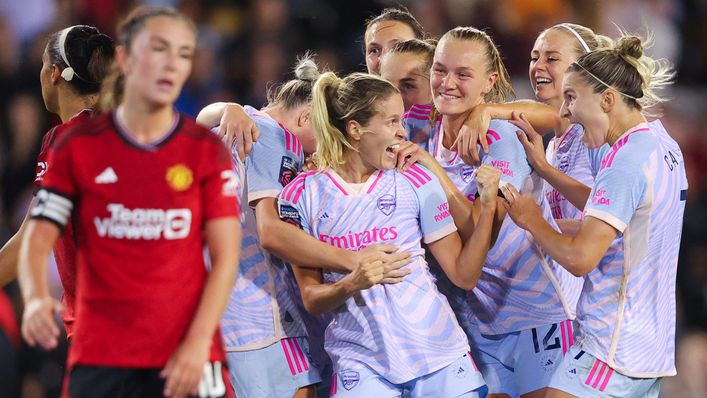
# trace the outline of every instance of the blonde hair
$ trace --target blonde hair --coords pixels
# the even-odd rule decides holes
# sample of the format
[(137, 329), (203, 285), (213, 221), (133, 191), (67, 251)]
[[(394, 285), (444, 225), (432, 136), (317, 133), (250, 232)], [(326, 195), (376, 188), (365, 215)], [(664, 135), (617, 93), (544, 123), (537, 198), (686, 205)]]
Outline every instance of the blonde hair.
[(651, 38), (645, 39), (632, 35), (623, 35), (613, 43), (612, 48), (596, 51), (583, 55), (568, 68), (568, 72), (576, 72), (583, 76), (593, 87), (594, 92), (600, 93), (610, 88), (614, 89), (620, 94), (627, 105), (651, 116), (658, 115), (647, 110), (665, 101), (656, 91), (672, 83), (674, 76), (673, 68), (667, 60), (663, 59), (656, 60), (645, 55), (643, 49), (651, 43)]
[(269, 108), (277, 106), (281, 106), (285, 109), (293, 109), (300, 105), (310, 103), (314, 84), (321, 74), (314, 60), (315, 55), (311, 52), (307, 52), (297, 59), (294, 69), (295, 78), (279, 85), (268, 88), (267, 97), (268, 103), (264, 108)]
[(570, 23), (561, 23), (546, 29), (537, 37), (539, 37), (549, 31), (560, 31), (571, 35), (575, 41), (575, 47), (574, 47), (576, 54), (580, 55), (597, 50), (611, 48), (613, 41), (610, 37), (598, 34), (589, 28), (578, 24)]
[(399, 93), (398, 89), (389, 82), (379, 77), (363, 73), (354, 73), (342, 79), (331, 71), (322, 75), (316, 82), (313, 89), (312, 98), (311, 121), (316, 136), (317, 148), (313, 158), (319, 169), (337, 169), (344, 164), (343, 153), (345, 148), (356, 150), (349, 141), (346, 132), (346, 124), (352, 120), (357, 121), (361, 126), (366, 126), (377, 112), (377, 106), (379, 102), (387, 99), (392, 95)]
[(444, 34), (440, 41), (447, 37), (451, 37), (459, 40), (474, 41), (481, 43), (485, 48), (485, 55), (487, 62), (487, 73), (497, 72), (498, 76), (491, 90), (484, 97), (485, 102), (501, 103), (505, 102), (516, 95), (510, 81), (509, 75), (498, 50), (490, 36), (486, 33), (473, 27), (457, 27)]

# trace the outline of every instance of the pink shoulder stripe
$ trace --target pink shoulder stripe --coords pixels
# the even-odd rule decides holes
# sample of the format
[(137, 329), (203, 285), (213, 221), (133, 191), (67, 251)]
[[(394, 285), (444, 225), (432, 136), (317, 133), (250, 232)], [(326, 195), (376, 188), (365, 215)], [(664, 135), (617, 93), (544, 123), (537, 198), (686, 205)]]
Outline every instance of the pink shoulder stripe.
[(326, 172), (324, 172), (334, 184), (343, 194), (348, 196), (348, 194), (346, 190), (338, 183), (330, 173)]
[(371, 185), (367, 191), (367, 193), (371, 193), (377, 184), (381, 177), (384, 171), (380, 170), (379, 169), (378, 174), (374, 181)]
[(426, 181), (422, 183), (425, 183), (428, 181), (431, 181), (432, 179), (425, 171), (416, 164), (414, 164), (409, 168), (413, 170), (423, 177), (424, 181), (425, 179)]
[(619, 150), (627, 143), (630, 137), (634, 134), (638, 132), (648, 131), (651, 129), (647, 128), (641, 128), (633, 131), (629, 133), (623, 138), (615, 143), (612, 147), (611, 153), (608, 153), (602, 161), (601, 170), (611, 167), (614, 159)]
[(408, 112), (409, 113), (404, 114), (404, 118), (409, 118), (414, 119), (427, 121), (429, 119), (426, 117), (424, 117), (413, 114)]
[(420, 186), (418, 182), (406, 172), (402, 174), (404, 175), (403, 176), (411, 182), (415, 188), (419, 188)]
[(291, 201), (296, 190), (300, 189), (300, 188), (304, 189), (305, 180), (304, 178), (300, 178), (298, 177), (286, 187), (286, 192), (283, 192), (283, 196), (287, 201)]

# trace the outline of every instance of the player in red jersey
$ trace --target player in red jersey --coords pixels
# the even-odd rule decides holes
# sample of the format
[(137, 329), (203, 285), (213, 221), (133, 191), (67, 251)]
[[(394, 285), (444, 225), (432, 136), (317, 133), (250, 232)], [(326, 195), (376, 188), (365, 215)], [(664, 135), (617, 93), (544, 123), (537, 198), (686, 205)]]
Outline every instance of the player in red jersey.
[[(135, 10), (119, 28), (120, 45), (116, 51), (117, 76), (109, 79), (117, 109), (73, 127), (55, 144), (49, 159), (52, 165), (45, 175), (20, 252), (20, 284), (27, 310), (23, 318), (22, 335), (30, 345), (55, 346), (58, 330), (52, 318), (56, 303), (47, 293), (46, 266), (51, 249), (70, 217), (74, 217), (78, 244), (76, 326), (69, 355), (69, 393), (71, 397), (158, 396), (227, 396), (223, 351), (216, 328), (233, 284), (240, 243), (238, 181), (225, 146), (211, 132), (176, 112), (172, 106), (191, 70), (196, 34), (193, 23), (173, 9), (141, 7)], [(201, 250), (205, 241), (211, 258), (212, 271), (207, 273)]]
[[(42, 93), (47, 110), (59, 116), (63, 123), (49, 130), (44, 137), (40, 154), (38, 158), (35, 186), (39, 187), (48, 168), (48, 155), (51, 148), (59, 137), (72, 125), (82, 120), (89, 119), (97, 98), (103, 78), (108, 74), (113, 57), (114, 49), (113, 40), (92, 26), (78, 25), (69, 27), (50, 35), (42, 58), (43, 64), (40, 74)], [(54, 254), (64, 291), (62, 298), (63, 309), (62, 316), (67, 335), (71, 337), (74, 317), (76, 248), (72, 223), (69, 222), (64, 233), (54, 246)], [(0, 250), (0, 287), (15, 279), (17, 272), (17, 265), (20, 242), (28, 224), (27, 216), (18, 231)]]

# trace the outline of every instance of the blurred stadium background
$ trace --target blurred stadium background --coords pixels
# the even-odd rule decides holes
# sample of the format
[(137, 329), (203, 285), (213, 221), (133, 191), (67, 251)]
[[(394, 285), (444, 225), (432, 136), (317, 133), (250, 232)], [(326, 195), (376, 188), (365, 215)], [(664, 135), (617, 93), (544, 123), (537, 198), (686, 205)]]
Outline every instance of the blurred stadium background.
[[(561, 22), (575, 22), (592, 27), (595, 31), (615, 37), (618, 32), (615, 24), (633, 32), (643, 32), (647, 26), (655, 35), (655, 46), (648, 51), (650, 55), (671, 59), (678, 72), (677, 84), (667, 92), (672, 101), (665, 105), (663, 123), (681, 146), (686, 158), (689, 188), (678, 274), (678, 323), (677, 346), (678, 376), (664, 380), (662, 397), (707, 397), (707, 189), (707, 48), (707, 0), (421, 0), (393, 2), (381, 0), (336, 1), (314, 0), (184, 0), (145, 0), (150, 4), (176, 6), (198, 22), (199, 40), (192, 75), (178, 102), (178, 109), (193, 116), (206, 104), (216, 101), (233, 101), (258, 107), (265, 103), (265, 84), (287, 78), (296, 56), (311, 48), (319, 54), (318, 62), (332, 70), (346, 72), (365, 70), (362, 35), (365, 20), (385, 7), (401, 4), (408, 7), (430, 34), (438, 36), (454, 26), (470, 25), (487, 30), (499, 46), (520, 98), (533, 98), (527, 75), (529, 53), (537, 34), (545, 27)], [(4, 243), (20, 225), (30, 198), (41, 136), (59, 120), (44, 109), (38, 77), (47, 34), (80, 22), (97, 26), (102, 31), (114, 37), (116, 22), (140, 1), (118, 0), (0, 0), (0, 243)], [(66, 346), (50, 354), (18, 345), (16, 356), (0, 358), (0, 392), (0, 396), (58, 397)], [(5, 289), (19, 314), (18, 291), (15, 283)], [(62, 292), (58, 277), (55, 273), (51, 278), (57, 298)]]

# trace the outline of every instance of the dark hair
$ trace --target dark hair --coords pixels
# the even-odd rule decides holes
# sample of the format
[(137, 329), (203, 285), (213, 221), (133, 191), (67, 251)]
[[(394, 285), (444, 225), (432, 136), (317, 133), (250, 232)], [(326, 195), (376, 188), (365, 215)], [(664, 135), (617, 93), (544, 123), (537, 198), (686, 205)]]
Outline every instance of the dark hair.
[[(85, 25), (76, 25), (51, 34), (48, 40), (46, 49), (50, 62), (58, 67), (62, 72), (69, 67), (73, 70), (73, 74), (68, 74), (69, 78), (63, 77), (72, 89), (80, 95), (96, 94), (100, 91), (101, 83), (109, 72), (114, 54), (114, 42), (112, 38), (99, 32), (97, 28)], [(62, 50), (66, 58), (62, 57)], [(68, 75), (64, 72), (62, 76)]]
[(411, 28), (416, 39), (425, 39), (426, 34), (422, 26), (412, 14), (403, 6), (385, 8), (378, 16), (372, 17), (366, 21), (363, 44), (365, 53), (366, 39), (365, 35), (374, 24), (385, 21), (395, 21), (403, 23)]
[[(196, 27), (193, 21), (172, 7), (155, 7), (142, 5), (136, 8), (118, 25), (118, 44), (125, 47), (126, 51), (130, 52), (132, 43), (135, 37), (144, 27), (146, 22), (150, 19), (155, 17), (164, 16), (170, 17), (185, 22), (196, 34)], [(111, 74), (104, 81), (101, 91), (101, 97), (99, 100), (99, 108), (101, 112), (105, 112), (116, 107), (121, 102), (124, 91), (124, 78), (118, 66), (114, 64)]]
[(643, 53), (645, 43), (640, 37), (629, 35), (625, 35), (616, 40), (612, 48), (596, 51), (582, 55), (566, 71), (579, 73), (592, 85), (594, 92), (599, 93), (612, 88), (620, 93), (625, 103), (631, 107), (642, 111), (664, 101), (655, 91), (671, 83), (674, 76), (671, 65), (664, 59), (654, 60)]
[(279, 85), (268, 88), (267, 98), (268, 102), (266, 108), (279, 105), (287, 109), (292, 109), (302, 104), (311, 103), (312, 93), (312, 89), (320, 74), (318, 67), (314, 60), (314, 54), (307, 52), (304, 55), (298, 58), (294, 71), (295, 78)]
[(335, 169), (344, 164), (343, 155), (344, 148), (354, 149), (346, 136), (346, 123), (353, 119), (363, 126), (367, 126), (372, 118), (378, 111), (378, 103), (399, 92), (397, 88), (388, 81), (376, 76), (364, 73), (354, 73), (342, 79), (331, 72), (322, 75), (317, 81), (313, 89), (311, 118), (316, 137), (317, 147), (314, 157), (315, 162), (320, 169), (330, 168)]
[(487, 73), (497, 72), (498, 76), (491, 90), (486, 95), (484, 99), (487, 102), (493, 102), (500, 103), (505, 102), (511, 97), (515, 97), (515, 93), (510, 81), (509, 75), (496, 46), (490, 36), (485, 32), (472, 27), (457, 27), (444, 34), (440, 41), (447, 37), (450, 37), (461, 40), (474, 41), (481, 43), (485, 48), (484, 55), (487, 61)]
[(419, 40), (421, 39), (412, 39), (408, 40), (400, 41), (394, 44), (389, 51), (390, 54), (395, 53), (410, 53), (420, 55), (424, 57), (425, 63), (423, 72), (429, 77), (430, 71), (432, 64), (437, 41), (433, 39)]

